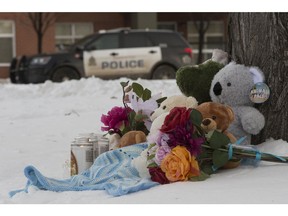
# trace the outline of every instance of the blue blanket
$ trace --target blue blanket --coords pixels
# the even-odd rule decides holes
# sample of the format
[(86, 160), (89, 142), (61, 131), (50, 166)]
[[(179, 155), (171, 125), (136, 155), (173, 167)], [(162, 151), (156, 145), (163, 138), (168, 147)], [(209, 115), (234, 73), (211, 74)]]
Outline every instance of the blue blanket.
[(29, 187), (32, 185), (40, 189), (59, 192), (62, 191), (73, 191), (96, 190), (105, 190), (110, 194), (114, 196), (119, 196), (138, 191), (147, 189), (159, 184), (148, 179), (144, 179), (140, 177), (138, 172), (135, 167), (133, 167), (131, 163), (133, 159), (139, 156), (143, 150), (147, 148), (148, 144), (144, 143), (134, 145), (106, 152), (97, 157), (92, 166), (87, 170), (80, 174), (73, 176), (69, 179), (61, 180), (46, 177), (33, 166), (28, 166), (24, 169), (24, 173), (28, 180), (25, 189), (13, 191), (9, 192), (10, 198), (17, 193), (23, 191), (27, 192)]

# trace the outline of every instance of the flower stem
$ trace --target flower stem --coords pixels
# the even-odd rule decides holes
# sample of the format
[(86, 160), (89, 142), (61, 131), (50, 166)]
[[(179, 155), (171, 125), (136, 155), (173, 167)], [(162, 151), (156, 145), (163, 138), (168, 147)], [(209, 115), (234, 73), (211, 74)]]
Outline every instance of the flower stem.
[[(288, 163), (288, 157), (282, 156), (276, 156), (268, 153), (260, 152), (252, 150), (241, 149), (237, 148), (233, 148), (233, 154), (231, 155), (237, 159), (242, 159), (246, 158), (251, 159), (256, 159), (257, 154), (261, 156), (260, 159), (260, 160), (264, 161), (273, 162), (284, 163)], [(229, 150), (227, 146), (226, 148), (219, 148), (218, 150), (223, 152), (227, 152), (228, 154)], [(207, 149), (214, 150), (210, 146), (206, 144), (202, 144), (202, 148), (203, 147)]]

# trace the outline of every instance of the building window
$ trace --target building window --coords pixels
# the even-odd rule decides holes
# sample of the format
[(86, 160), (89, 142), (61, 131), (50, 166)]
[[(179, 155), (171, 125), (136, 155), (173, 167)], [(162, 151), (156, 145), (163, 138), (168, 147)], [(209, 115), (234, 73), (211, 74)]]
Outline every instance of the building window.
[(177, 26), (176, 22), (158, 22), (157, 27), (159, 29), (164, 29), (176, 31), (177, 30)]
[(10, 64), (10, 62), (14, 55), (14, 50), (15, 44), (14, 46), (15, 37), (15, 33), (14, 22), (12, 21), (4, 20), (0, 20), (0, 54), (1, 52), (0, 59), (0, 66), (9, 66)]
[(56, 23), (56, 30), (55, 28), (56, 36), (56, 46), (57, 48), (69, 46), (85, 36), (86, 36), (93, 33), (94, 32), (93, 25), (92, 23)]
[[(225, 29), (224, 22), (222, 21), (209, 21), (208, 29), (205, 33), (204, 38), (203, 51), (202, 49), (203, 57), (203, 61), (210, 59), (214, 48), (215, 49), (220, 49), (225, 50)], [(198, 58), (199, 48), (198, 50), (199, 42), (199, 34), (194, 22), (188, 22), (188, 40), (193, 50), (193, 58), (195, 65)]]

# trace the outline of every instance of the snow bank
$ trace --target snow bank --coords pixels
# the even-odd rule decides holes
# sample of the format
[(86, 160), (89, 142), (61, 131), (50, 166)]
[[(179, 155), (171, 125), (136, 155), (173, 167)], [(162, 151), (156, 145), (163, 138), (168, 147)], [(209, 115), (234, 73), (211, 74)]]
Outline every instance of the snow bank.
[[(288, 203), (287, 194), (288, 166), (284, 164), (266, 163), (260, 163), (258, 167), (244, 166), (231, 170), (223, 170), (202, 182), (182, 182), (159, 186), (143, 191), (119, 197), (111, 197), (104, 191), (66, 192), (59, 193), (47, 191), (40, 191), (30, 187), (29, 193), (19, 193), (12, 198), (8, 198), (8, 191), (23, 188), (27, 182), (23, 174), (23, 170), (28, 164), (36, 167), (47, 176), (59, 179), (69, 177), (68, 162), (70, 155), (70, 142), (80, 133), (87, 133), (91, 132), (100, 133), (101, 124), (100, 119), (101, 115), (107, 113), (113, 106), (122, 105), (122, 89), (120, 85), (120, 81), (127, 81), (126, 77), (118, 80), (103, 80), (96, 78), (90, 78), (77, 81), (68, 81), (61, 83), (46, 82), (41, 84), (15, 85), (6, 80), (0, 80), (0, 143), (1, 147), (0, 156), (1, 160), (0, 167), (0, 203), (98, 203), (182, 203), (206, 203)], [(180, 93), (175, 80), (144, 80), (140, 79), (136, 81), (149, 89), (155, 94), (162, 91), (163, 96), (169, 96)], [(272, 139), (260, 146), (261, 150), (267, 151), (283, 155), (288, 155), (288, 145), (286, 141)]]

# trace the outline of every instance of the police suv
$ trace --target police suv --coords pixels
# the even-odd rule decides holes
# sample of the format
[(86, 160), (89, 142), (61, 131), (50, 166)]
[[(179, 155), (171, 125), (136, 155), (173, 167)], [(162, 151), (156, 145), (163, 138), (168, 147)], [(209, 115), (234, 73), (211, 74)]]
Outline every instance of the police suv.
[(20, 58), (14, 58), (11, 63), (10, 68), (10, 78), (13, 83), (40, 83), (49, 80), (56, 82), (73, 79), (78, 79), (85, 77), (93, 76), (105, 79), (109, 79), (122, 77), (156, 79), (173, 79), (178, 68), (184, 65), (191, 64), (192, 58), (192, 50), (186, 40), (178, 32), (167, 30), (134, 30), (125, 28), (103, 31), (99, 31), (99, 33), (87, 36), (77, 42), (64, 52), (64, 51), (56, 53), (31, 56), (23, 56)]

